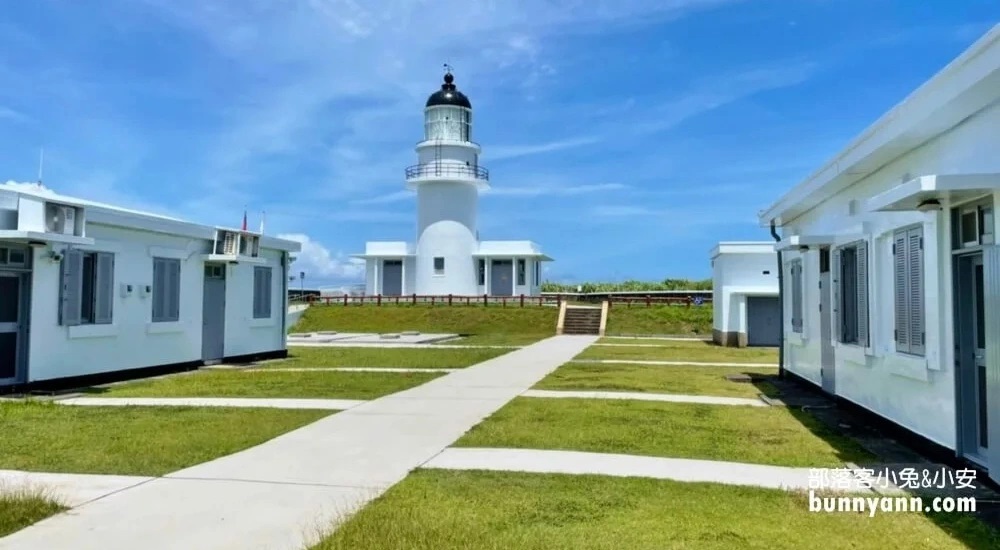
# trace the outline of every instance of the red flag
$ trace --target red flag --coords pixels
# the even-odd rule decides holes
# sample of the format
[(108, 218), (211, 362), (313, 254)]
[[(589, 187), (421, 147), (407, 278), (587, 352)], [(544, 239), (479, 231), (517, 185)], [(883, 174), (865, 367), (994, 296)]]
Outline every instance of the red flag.
[(247, 213), (245, 209), (242, 222), (242, 231), (246, 231), (247, 229)]

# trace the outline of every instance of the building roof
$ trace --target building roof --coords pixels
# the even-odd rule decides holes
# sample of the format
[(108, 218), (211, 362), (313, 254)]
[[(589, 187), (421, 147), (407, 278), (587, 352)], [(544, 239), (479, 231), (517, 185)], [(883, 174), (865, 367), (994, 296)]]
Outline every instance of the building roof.
[(715, 258), (722, 254), (775, 254), (775, 243), (772, 241), (724, 241), (717, 244), (711, 251), (711, 258)]
[(454, 79), (453, 75), (448, 71), (444, 76), (444, 82), (441, 86), (442, 89), (430, 95), (426, 103), (425, 107), (440, 106), (457, 106), (472, 109), (471, 103), (467, 96), (460, 92), (453, 83)]
[[(0, 185), (0, 192), (9, 192), (58, 202), (70, 206), (81, 207), (85, 209), (88, 223), (97, 223), (161, 233), (178, 235), (209, 240), (215, 240), (216, 230), (241, 231), (233, 228), (199, 224), (163, 215), (129, 209), (59, 194), (38, 183), (21, 183), (10, 181)], [(299, 253), (302, 245), (296, 241), (260, 235), (260, 247)]]
[(999, 23), (969, 48), (848, 144), (846, 148), (759, 215), (761, 224), (784, 225), (841, 191), (874, 173), (890, 162), (953, 128), (975, 114), (1000, 100), (1000, 25)]

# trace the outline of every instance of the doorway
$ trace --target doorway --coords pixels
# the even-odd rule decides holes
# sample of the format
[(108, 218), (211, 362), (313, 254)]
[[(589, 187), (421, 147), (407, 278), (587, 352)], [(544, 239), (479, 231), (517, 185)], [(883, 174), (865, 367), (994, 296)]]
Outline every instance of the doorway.
[(23, 273), (0, 271), (0, 386), (24, 383), (26, 371), (23, 367), (26, 357), (26, 352), (24, 344), (27, 340), (27, 278)]
[(226, 308), (226, 268), (224, 264), (205, 264), (205, 270), (203, 300), (203, 333), (202, 337), (203, 349), (203, 361), (207, 363), (221, 361), (224, 357), (225, 326)]
[(504, 297), (513, 295), (513, 260), (494, 260), (491, 262), (490, 295)]
[(834, 301), (829, 248), (821, 248), (820, 253), (820, 279), (819, 283), (820, 299), (819, 311), (820, 317), (821, 385), (823, 390), (831, 395), (835, 395), (836, 389), (835, 371), (836, 367), (834, 345), (833, 322), (832, 310)]
[(403, 260), (384, 260), (382, 274), (382, 288), (380, 294), (384, 296), (398, 296), (402, 295)]
[(988, 405), (985, 314), (984, 299), (984, 268), (983, 257), (980, 253), (958, 257), (957, 262), (956, 285), (956, 317), (955, 330), (956, 346), (957, 402), (960, 439), (959, 450), (962, 455), (977, 463), (986, 464), (989, 446)]
[(775, 347), (779, 345), (781, 328), (779, 323), (780, 311), (780, 304), (777, 297), (757, 296), (747, 296), (746, 301), (747, 333), (747, 345), (752, 347), (756, 346)]

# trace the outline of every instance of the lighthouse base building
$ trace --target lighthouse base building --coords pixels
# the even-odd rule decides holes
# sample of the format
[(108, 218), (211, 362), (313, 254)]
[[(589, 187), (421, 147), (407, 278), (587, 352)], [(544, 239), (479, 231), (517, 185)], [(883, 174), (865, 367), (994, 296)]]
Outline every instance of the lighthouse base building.
[(366, 295), (470, 296), (474, 295), (509, 296), (540, 294), (542, 263), (551, 260), (536, 243), (529, 241), (480, 241), (477, 226), (479, 192), (489, 188), (489, 170), (479, 165), (480, 146), (471, 140), (472, 114), (471, 104), (467, 97), (456, 89), (453, 76), (447, 72), (440, 90), (430, 96), (425, 107), (425, 139), (415, 146), (419, 163), (405, 170), (407, 188), (417, 193), (417, 234), (415, 242), (367, 242), (364, 254), (353, 255), (366, 261)]

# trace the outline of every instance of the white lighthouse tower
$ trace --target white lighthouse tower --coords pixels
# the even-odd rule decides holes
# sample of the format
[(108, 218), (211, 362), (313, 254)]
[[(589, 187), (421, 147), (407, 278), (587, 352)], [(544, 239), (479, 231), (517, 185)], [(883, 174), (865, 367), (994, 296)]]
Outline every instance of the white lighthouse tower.
[(365, 293), (372, 295), (389, 296), (411, 295), (428, 296), (495, 296), (538, 295), (541, 287), (541, 264), (552, 260), (533, 241), (480, 241), (477, 226), (479, 192), (489, 188), (489, 172), (479, 164), (480, 146), (472, 140), (472, 108), (469, 98), (457, 89), (448, 65), (440, 90), (431, 94), (425, 104), (424, 138), (416, 145), (417, 163), (405, 169), (406, 187), (415, 191), (417, 196), (417, 231), (415, 243), (397, 241), (367, 242), (365, 253), (353, 256), (366, 261)]
[(475, 267), (472, 257), (478, 248), (477, 221), (479, 190), (488, 188), (488, 171), (479, 165), (480, 146), (471, 140), (472, 110), (470, 100), (457, 89), (449, 68), (439, 91), (430, 95), (425, 106), (424, 139), (415, 146), (419, 163), (406, 169), (406, 185), (417, 192), (416, 284), (425, 294), (436, 295), (452, 294), (465, 295), (477, 294)]

